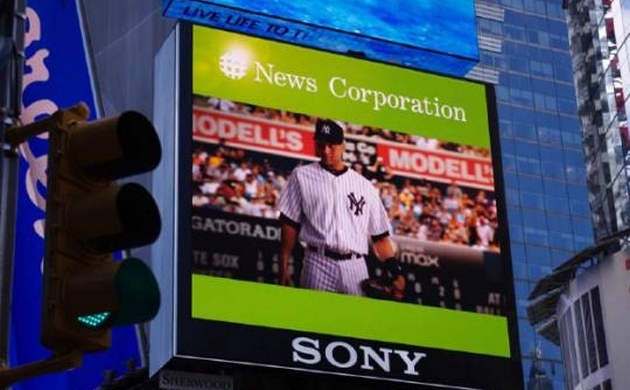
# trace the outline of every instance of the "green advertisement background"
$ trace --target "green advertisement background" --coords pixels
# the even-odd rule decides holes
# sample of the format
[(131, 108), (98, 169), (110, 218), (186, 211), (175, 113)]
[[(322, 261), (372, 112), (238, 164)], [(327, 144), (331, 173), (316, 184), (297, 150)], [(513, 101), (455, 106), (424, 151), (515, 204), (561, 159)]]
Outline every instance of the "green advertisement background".
[[(474, 146), (490, 148), (488, 113), (484, 85), (410, 70), (332, 54), (201, 27), (193, 27), (193, 92), (205, 96), (214, 96), (257, 105), (352, 122)], [(329, 90), (329, 80), (334, 77), (340, 77), (347, 80), (347, 85), (423, 100), (427, 98), (432, 103), (437, 96), (439, 103), (466, 109), (466, 122), (384, 107), (377, 111), (372, 109), (372, 105), (334, 96)], [(317, 93), (288, 86), (288, 80), (284, 87), (265, 82), (255, 82), (254, 60), (266, 67), (271, 64), (275, 73), (283, 73), (316, 80)], [(220, 71), (221, 56), (236, 49), (249, 55), (250, 64), (245, 78), (231, 79)]]
[(372, 299), (347, 295), (322, 292), (200, 275), (193, 275), (192, 286), (192, 313), (194, 318), (325, 334), (396, 343), (503, 357), (510, 357), (507, 329), (507, 319), (503, 317)]
[[(485, 85), (370, 62), (200, 27), (193, 27), (193, 92), (202, 96), (215, 97), (362, 124), (490, 149), (490, 134)], [(229, 322), (257, 326), (327, 334), (503, 357), (511, 357), (507, 317), (503, 317), (407, 304), (403, 304), (321, 292), (198, 275), (192, 275), (192, 314), (194, 318)], [(467, 122), (458, 122), (398, 110), (384, 109), (374, 111), (367, 105), (333, 97), (328, 90), (328, 80), (334, 76), (346, 78), (351, 84), (391, 93), (420, 98), (437, 96), (441, 102), (466, 108)], [(236, 49), (251, 53), (253, 59), (263, 64), (273, 64), (275, 70), (317, 79), (318, 93), (254, 81), (251, 68), (243, 79), (231, 79), (220, 71), (221, 55)], [(305, 307), (310, 309), (308, 316), (297, 310)]]

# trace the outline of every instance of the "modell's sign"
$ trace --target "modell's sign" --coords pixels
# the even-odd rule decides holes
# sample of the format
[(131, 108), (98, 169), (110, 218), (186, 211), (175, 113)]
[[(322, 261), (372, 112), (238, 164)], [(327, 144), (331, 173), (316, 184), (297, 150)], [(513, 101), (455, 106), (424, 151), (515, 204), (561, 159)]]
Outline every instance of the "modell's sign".
[[(312, 127), (291, 124), (278, 120), (263, 119), (194, 106), (193, 111), (193, 136), (196, 141), (215, 143), (221, 142), (233, 147), (311, 160), (315, 158), (315, 148)], [(370, 143), (372, 155), (382, 159), (383, 163), (391, 168), (394, 173), (405, 176), (425, 178), (445, 182), (456, 181), (463, 184), (492, 190), (494, 184), (491, 157), (419, 146), (405, 145), (384, 140), (376, 143), (368, 138), (349, 135), (346, 147), (352, 148), (348, 152), (368, 152)], [(363, 145), (363, 150), (358, 147)]]

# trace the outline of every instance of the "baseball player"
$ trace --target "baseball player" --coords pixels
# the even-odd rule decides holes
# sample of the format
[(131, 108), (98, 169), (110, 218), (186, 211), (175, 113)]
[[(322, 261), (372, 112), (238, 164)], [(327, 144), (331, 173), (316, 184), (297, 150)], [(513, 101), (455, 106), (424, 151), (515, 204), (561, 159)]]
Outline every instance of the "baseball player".
[(305, 246), (305, 253), (300, 281), (300, 287), (356, 295), (366, 295), (363, 286), (369, 278), (366, 260), (370, 243), (374, 252), (392, 277), (387, 287), (401, 294), (405, 283), (395, 257), (395, 249), (390, 237), (390, 222), (377, 192), (371, 182), (345, 165), (342, 159), (345, 148), (343, 129), (334, 121), (321, 119), (316, 122), (314, 137), (317, 155), (320, 161), (295, 168), (280, 196), (279, 204), (281, 227), (280, 275), (282, 284), (291, 285), (288, 267), (293, 248), (299, 239)]

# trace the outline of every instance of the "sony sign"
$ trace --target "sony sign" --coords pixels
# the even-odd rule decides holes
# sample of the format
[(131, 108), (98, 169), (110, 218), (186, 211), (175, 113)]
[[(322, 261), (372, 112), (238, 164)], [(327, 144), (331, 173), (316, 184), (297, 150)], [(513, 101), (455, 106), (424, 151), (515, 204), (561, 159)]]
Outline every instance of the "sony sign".
[(355, 347), (345, 341), (334, 341), (324, 345), (317, 339), (306, 337), (297, 337), (292, 340), (292, 362), (315, 366), (323, 361), (333, 366), (342, 369), (358, 368), (362, 370), (371, 371), (379, 370), (386, 373), (392, 373), (392, 360), (397, 360), (404, 368), (402, 374), (416, 376), (420, 375), (417, 369), (418, 363), (428, 355), (424, 353), (413, 351), (384, 348), (375, 349), (369, 346), (363, 345)]

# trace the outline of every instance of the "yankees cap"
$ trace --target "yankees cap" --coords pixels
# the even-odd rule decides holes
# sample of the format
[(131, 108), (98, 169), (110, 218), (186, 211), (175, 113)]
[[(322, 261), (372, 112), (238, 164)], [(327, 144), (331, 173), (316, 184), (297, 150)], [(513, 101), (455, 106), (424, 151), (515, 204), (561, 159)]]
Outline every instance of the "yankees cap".
[(334, 121), (327, 119), (318, 119), (316, 123), (315, 128), (314, 141), (332, 144), (341, 144), (344, 140), (344, 135), (342, 127)]

